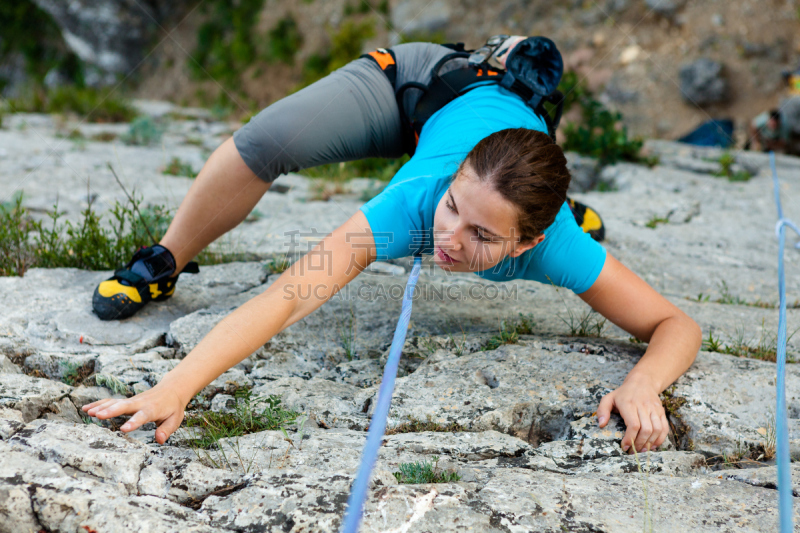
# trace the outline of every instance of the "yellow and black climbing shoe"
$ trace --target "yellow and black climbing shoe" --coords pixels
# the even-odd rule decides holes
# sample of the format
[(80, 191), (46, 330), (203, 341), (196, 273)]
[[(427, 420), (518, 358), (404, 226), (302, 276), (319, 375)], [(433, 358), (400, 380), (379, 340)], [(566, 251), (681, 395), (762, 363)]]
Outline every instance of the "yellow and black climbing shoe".
[(600, 242), (604, 240), (605, 230), (602, 220), (598, 213), (593, 209), (585, 205), (570, 198), (566, 199), (578, 225), (596, 241)]
[[(152, 247), (141, 247), (125, 266), (115, 272), (111, 278), (100, 283), (93, 295), (92, 302), (94, 311), (101, 320), (117, 320), (130, 317), (151, 301), (164, 301), (173, 295), (178, 276), (173, 276), (176, 266), (174, 258), (170, 251), (158, 244)], [(197, 263), (191, 262), (180, 273), (197, 273), (199, 269)]]

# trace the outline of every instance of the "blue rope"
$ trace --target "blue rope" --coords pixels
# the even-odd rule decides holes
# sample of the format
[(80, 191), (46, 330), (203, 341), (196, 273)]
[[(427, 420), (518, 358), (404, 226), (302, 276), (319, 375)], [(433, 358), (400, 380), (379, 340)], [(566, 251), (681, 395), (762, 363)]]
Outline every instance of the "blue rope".
[(361, 464), (356, 478), (352, 486), (344, 521), (341, 533), (357, 533), (363, 510), (363, 506), (366, 498), (370, 476), (383, 438), (400, 358), (405, 341), (406, 334), (412, 309), (412, 297), (421, 267), (421, 256), (416, 256), (403, 298), (401, 314), (395, 332), (379, 390), (378, 397), (370, 425), (366, 443), (363, 452)]
[(785, 227), (788, 226), (800, 235), (800, 231), (794, 223), (784, 218), (780, 200), (779, 183), (776, 167), (774, 152), (770, 152), (770, 160), (778, 218), (776, 230), (779, 241), (778, 272), (779, 290), (779, 322), (777, 342), (777, 377), (776, 381), (777, 395), (776, 421), (778, 485), (779, 497), (780, 533), (791, 533), (793, 529), (791, 476), (785, 384), (786, 362), (786, 303), (784, 265)]

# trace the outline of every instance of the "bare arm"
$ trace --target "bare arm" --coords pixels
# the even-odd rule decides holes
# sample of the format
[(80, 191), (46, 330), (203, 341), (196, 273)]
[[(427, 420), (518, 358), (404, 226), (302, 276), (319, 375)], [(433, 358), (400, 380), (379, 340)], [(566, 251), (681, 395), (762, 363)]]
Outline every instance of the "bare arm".
[(89, 415), (105, 419), (127, 414), (134, 414), (122, 427), (122, 431), (131, 431), (150, 421), (160, 423), (155, 438), (161, 444), (178, 428), (183, 418), (183, 410), (192, 397), (229, 368), (242, 361), (279, 332), (314, 311), (354, 278), (375, 259), (375, 245), (365, 216), (360, 210), (345, 223), (326, 237), (311, 251), (286, 271), (263, 293), (244, 304), (222, 320), (189, 354), (152, 389), (126, 400), (102, 400), (82, 407)]
[(633, 442), (638, 450), (659, 446), (667, 437), (669, 426), (658, 395), (686, 371), (694, 361), (702, 342), (702, 333), (696, 322), (667, 300), (644, 281), (609, 254), (599, 277), (589, 290), (579, 295), (585, 302), (612, 322), (641, 340), (649, 342), (646, 352), (625, 379), (622, 386), (602, 399), (597, 414), (601, 428), (607, 424), (611, 410), (617, 410), (625, 421), (628, 430), (622, 442), (623, 450)]

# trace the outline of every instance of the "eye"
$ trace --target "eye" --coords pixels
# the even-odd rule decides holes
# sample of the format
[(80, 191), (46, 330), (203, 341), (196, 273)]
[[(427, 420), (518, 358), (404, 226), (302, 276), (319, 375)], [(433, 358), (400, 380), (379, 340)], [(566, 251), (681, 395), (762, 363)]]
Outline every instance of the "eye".
[(446, 200), (446, 207), (450, 210), (455, 212), (455, 211), (454, 207), (450, 204), (448, 200)]
[(482, 242), (486, 242), (490, 241), (490, 239), (484, 236), (479, 232), (476, 229), (476, 236), (477, 236), (479, 241)]

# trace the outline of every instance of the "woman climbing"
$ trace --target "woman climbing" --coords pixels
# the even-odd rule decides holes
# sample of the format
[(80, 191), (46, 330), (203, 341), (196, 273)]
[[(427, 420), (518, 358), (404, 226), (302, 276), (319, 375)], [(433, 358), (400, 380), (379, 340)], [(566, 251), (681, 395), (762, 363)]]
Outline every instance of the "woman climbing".
[[(276, 279), (269, 288), (224, 318), (188, 355), (153, 388), (128, 399), (106, 399), (84, 406), (82, 410), (99, 419), (133, 415), (120, 429), (127, 433), (150, 421), (157, 422), (156, 441), (163, 444), (180, 425), (186, 405), (198, 391), (289, 326), (313, 312), (374, 261), (430, 253), (436, 265), (447, 271), (473, 272), (489, 280), (529, 279), (569, 288), (599, 313), (649, 346), (620, 387), (603, 397), (597, 410), (598, 424), (604, 428), (613, 410), (619, 412), (628, 428), (621, 443), (624, 450), (656, 448), (664, 442), (670, 430), (659, 395), (691, 365), (701, 344), (701, 332), (696, 323), (608, 253), (599, 243), (604, 231), (597, 213), (566, 198), (570, 177), (562, 151), (548, 134), (548, 120), (529, 105), (537, 96), (518, 84), (472, 83), (467, 91), (440, 107), (420, 96), (452, 48), (428, 43), (408, 43), (354, 61), (312, 85), (266, 108), (213, 153), (193, 184), (160, 244), (138, 251), (127, 266), (97, 288), (92, 301), (97, 314), (105, 320), (130, 316), (151, 300), (162, 300), (173, 295), (177, 274), (197, 267), (189, 261), (209, 244), (244, 220), (278, 175), (322, 164), (372, 157), (396, 158), (408, 152), (414, 153), (385, 189)], [(508, 68), (522, 50), (530, 51), (543, 42), (519, 37), (497, 36), (477, 53)], [(410, 121), (408, 111), (427, 106)], [(488, 68), (476, 75), (498, 75)]]

